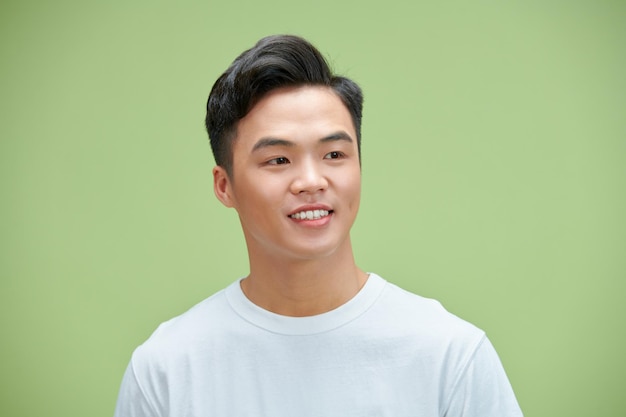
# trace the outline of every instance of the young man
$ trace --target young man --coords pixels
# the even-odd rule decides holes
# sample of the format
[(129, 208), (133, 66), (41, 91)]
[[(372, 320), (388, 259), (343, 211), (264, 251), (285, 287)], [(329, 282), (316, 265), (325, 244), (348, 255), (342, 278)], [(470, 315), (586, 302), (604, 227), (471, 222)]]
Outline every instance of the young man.
[(360, 160), (361, 90), (353, 81), (332, 74), (320, 53), (309, 42), (295, 36), (274, 36), (261, 39), (253, 48), (241, 54), (215, 84), (208, 99), (206, 123), (217, 165), (213, 170), (215, 195), (225, 206), (234, 208), (239, 216), (248, 249), (250, 274), (163, 325), (135, 351), (123, 380), (115, 415), (119, 417), (327, 416), (459, 416), (492, 417), (522, 416), (496, 352), (482, 331), (447, 312), (439, 303), (408, 293), (372, 273), (366, 273), (355, 265), (349, 233), (359, 208), (361, 175)]

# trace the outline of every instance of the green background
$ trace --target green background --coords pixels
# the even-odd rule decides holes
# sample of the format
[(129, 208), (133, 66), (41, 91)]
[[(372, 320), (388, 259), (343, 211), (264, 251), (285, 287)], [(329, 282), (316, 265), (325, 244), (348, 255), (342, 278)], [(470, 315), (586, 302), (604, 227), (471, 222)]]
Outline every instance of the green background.
[(119, 384), (132, 350), (160, 324), (248, 272), (245, 248), (235, 213), (221, 206), (213, 196), (211, 174), (213, 162), (203, 125), (205, 99), (213, 82), (238, 53), (266, 34), (289, 32), (307, 37), (328, 55), (335, 69), (362, 84), (366, 97), (363, 133), (363, 203), (353, 236), (358, 264), (412, 291), (439, 299), (450, 311), (484, 328), (497, 348), (526, 416), (619, 416), (624, 415), (626, 220), (626, 2), (622, 1), (286, 1), (2, 1), (0, 8), (0, 194), (0, 416), (111, 416)]

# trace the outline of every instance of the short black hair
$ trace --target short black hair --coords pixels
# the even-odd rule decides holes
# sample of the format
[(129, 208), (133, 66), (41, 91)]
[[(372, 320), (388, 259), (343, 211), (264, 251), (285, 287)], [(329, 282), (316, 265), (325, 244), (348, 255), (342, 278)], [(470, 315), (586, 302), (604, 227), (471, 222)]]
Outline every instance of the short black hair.
[(361, 88), (353, 81), (347, 78), (333, 74), (327, 62), (320, 52), (308, 41), (300, 37), (292, 35), (273, 35), (260, 39), (255, 45), (238, 56), (229, 67), (217, 80), (213, 86), (207, 101), (205, 123), (216, 164), (225, 168), (230, 177), (232, 173), (232, 146), (238, 123), (264, 95), (273, 90), (284, 87), (309, 85), (330, 87), (340, 98), (349, 111), (356, 131), (358, 149), (360, 158), (361, 122), (362, 118), (363, 96)]

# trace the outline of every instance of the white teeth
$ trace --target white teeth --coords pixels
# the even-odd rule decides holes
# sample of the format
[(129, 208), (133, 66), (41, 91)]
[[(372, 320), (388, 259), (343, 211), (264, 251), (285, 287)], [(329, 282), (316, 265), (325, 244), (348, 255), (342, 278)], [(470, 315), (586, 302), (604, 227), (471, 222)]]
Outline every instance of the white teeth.
[(325, 217), (329, 215), (329, 211), (325, 210), (310, 210), (306, 211), (303, 211), (290, 215), (291, 218), (301, 220), (305, 220), (303, 219), (310, 220), (319, 219), (323, 217)]

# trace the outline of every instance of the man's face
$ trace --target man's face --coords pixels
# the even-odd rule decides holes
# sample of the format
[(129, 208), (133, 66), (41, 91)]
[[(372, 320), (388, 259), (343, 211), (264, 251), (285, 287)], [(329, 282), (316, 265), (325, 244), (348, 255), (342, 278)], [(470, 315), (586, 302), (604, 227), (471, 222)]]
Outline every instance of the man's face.
[(315, 86), (276, 89), (264, 96), (238, 124), (236, 137), (233, 144), (233, 170), (230, 179), (221, 167), (214, 168), (214, 183), (216, 195), (227, 206), (237, 210), (251, 257), (276, 257), (296, 260), (323, 258), (334, 254), (351, 253), (349, 233), (359, 208), (361, 176), (356, 134), (350, 114), (341, 100), (330, 88)]

